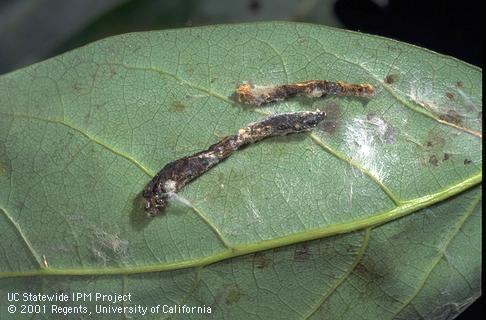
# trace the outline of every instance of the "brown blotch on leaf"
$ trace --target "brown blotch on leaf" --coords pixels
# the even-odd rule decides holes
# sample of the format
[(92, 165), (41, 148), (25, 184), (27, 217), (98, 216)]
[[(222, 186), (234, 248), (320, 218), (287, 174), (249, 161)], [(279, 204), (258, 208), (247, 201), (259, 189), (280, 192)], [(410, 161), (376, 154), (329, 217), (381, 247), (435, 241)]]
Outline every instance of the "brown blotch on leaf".
[(374, 112), (369, 112), (367, 115), (367, 120), (371, 120), (376, 117), (376, 113)]
[(400, 240), (401, 236), (400, 237), (400, 233), (396, 234), (395, 234), (388, 239), (393, 240), (395, 240), (393, 241)]
[[(210, 306), (213, 308), (223, 303), (230, 305), (234, 303), (238, 302), (241, 296), (241, 289), (236, 285), (226, 285), (224, 286), (219, 288), (216, 292), (213, 303)], [(227, 260), (224, 260), (223, 263)]]
[(272, 260), (269, 258), (263, 253), (256, 253), (254, 257), (254, 266), (259, 269), (263, 269), (264, 268), (271, 264)]
[(472, 163), (472, 160), (466, 158), (465, 160), (464, 158), (464, 165), (468, 165)]
[(23, 202), (16, 202), (14, 205), (15, 208), (19, 210), (17, 211), (22, 211), (25, 207), (25, 203)]
[(443, 161), (446, 161), (450, 159), (451, 155), (448, 153), (444, 153), (443, 157)]
[(299, 261), (305, 261), (309, 260), (312, 254), (311, 255), (310, 250), (307, 243), (302, 243), (304, 244), (297, 245), (295, 250), (294, 253), (294, 260)]
[(437, 155), (431, 155), (429, 158), (429, 163), (434, 166), (438, 166), (438, 160), (436, 156)]
[(249, 10), (253, 13), (256, 13), (260, 11), (261, 7), (260, 1), (254, 0), (250, 0), (248, 6)]
[(451, 109), (447, 111), (447, 113), (439, 115), (439, 119), (440, 119), (449, 123), (451, 123), (457, 125), (461, 125), (463, 121), (463, 117), (456, 111)]
[(327, 116), (326, 120), (322, 122), (319, 126), (323, 131), (328, 133), (330, 134), (334, 134), (338, 129), (340, 125), (340, 121), (339, 120), (341, 117), (341, 107), (338, 103), (331, 101), (324, 106), (323, 111), (325, 111)]
[(454, 100), (455, 97), (453, 93), (449, 92), (446, 92), (446, 97), (450, 100)]
[(457, 81), (456, 84), (457, 87), (462, 88), (464, 87), (464, 85), (462, 81)]
[(179, 101), (177, 101), (173, 103), (169, 111), (176, 112), (180, 113), (185, 111), (186, 107), (186, 106)]
[(370, 261), (362, 260), (361, 262), (357, 264), (355, 268), (354, 273), (367, 280), (372, 280), (374, 281), (379, 280), (383, 278), (385, 273), (384, 270), (380, 270), (378, 265), (372, 264), (372, 262)]
[(228, 305), (230, 305), (236, 303), (240, 300), (241, 296), (241, 291), (238, 286), (234, 286), (236, 287), (232, 287), (228, 292), (225, 299), (225, 303)]
[(392, 84), (398, 81), (399, 76), (397, 75), (399, 74), (389, 74), (384, 78), (384, 82), (387, 84)]

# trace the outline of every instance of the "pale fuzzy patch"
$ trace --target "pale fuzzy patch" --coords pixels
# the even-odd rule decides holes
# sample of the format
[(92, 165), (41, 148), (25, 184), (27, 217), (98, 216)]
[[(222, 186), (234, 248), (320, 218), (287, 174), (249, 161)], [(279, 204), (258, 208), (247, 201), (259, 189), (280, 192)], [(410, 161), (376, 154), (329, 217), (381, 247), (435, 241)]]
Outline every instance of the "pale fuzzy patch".
[(193, 206), (191, 202), (187, 199), (181, 195), (178, 194), (174, 192), (168, 192), (167, 194), (169, 201), (172, 201), (181, 204), (190, 208), (193, 208)]
[(108, 249), (117, 255), (124, 257), (128, 256), (127, 255), (128, 241), (122, 239), (116, 234), (110, 234), (100, 229), (95, 229), (95, 235), (101, 246)]
[(463, 100), (466, 103), (472, 107), (473, 107), (475, 111), (478, 111), (478, 103), (474, 101), (471, 100), (474, 98), (467, 95), (460, 89), (455, 89), (455, 90)]
[(104, 231), (93, 226), (95, 239), (92, 243), (91, 251), (97, 261), (105, 266), (109, 262), (115, 261), (119, 264), (126, 264), (128, 261), (128, 250), (129, 242), (120, 238), (118, 234), (111, 234)]
[[(347, 154), (362, 167), (368, 171), (375, 179), (382, 183), (387, 184), (390, 178), (390, 171), (397, 167), (400, 163), (400, 158), (397, 153), (389, 152), (385, 152), (382, 148), (387, 141), (387, 135), (390, 134), (389, 129), (390, 124), (385, 122), (381, 117), (377, 117), (377, 121), (369, 121), (365, 119), (356, 118), (349, 121), (344, 125), (345, 129), (344, 138), (346, 144)], [(361, 172), (356, 168), (352, 167), (352, 172)]]
[[(242, 188), (240, 191), (243, 196), (244, 206), (245, 208), (250, 209), (245, 213), (246, 217), (239, 221), (240, 218), (232, 216), (231, 218), (224, 217), (221, 221), (221, 225), (224, 226), (224, 233), (233, 237), (237, 237), (246, 232), (246, 233), (250, 232), (247, 230), (252, 230), (252, 232), (257, 232), (258, 226), (264, 222), (263, 215), (258, 207), (253, 200), (254, 196), (249, 188)], [(223, 213), (223, 216), (226, 216), (226, 213)], [(242, 224), (242, 221), (246, 221), (246, 222)]]
[(176, 191), (176, 181), (168, 179), (164, 184), (164, 189), (168, 194)]
[(266, 86), (255, 85), (251, 86), (251, 91), (253, 95), (253, 96), (257, 97), (258, 96), (265, 96), (269, 94), (275, 90), (276, 86), (270, 86), (272, 85)]
[(245, 188), (241, 190), (245, 195), (246, 203), (248, 208), (249, 207), (250, 208), (252, 213), (252, 217), (251, 221), (253, 221), (256, 223), (261, 223), (263, 222), (260, 211), (253, 201), (252, 198), (251, 191), (247, 188)]
[(318, 98), (322, 96), (323, 96), (324, 92), (323, 91), (318, 89), (315, 89), (311, 91), (308, 96), (311, 97)]
[(420, 85), (413, 83), (411, 83), (410, 90), (407, 95), (409, 99), (414, 101), (418, 104), (425, 109), (435, 113), (439, 112), (439, 108), (436, 104), (437, 97), (434, 93), (433, 87), (431, 81), (423, 85), (423, 81)]
[(374, 133), (370, 129), (365, 120), (359, 119), (354, 119), (345, 125), (345, 142), (351, 158), (360, 164), (364, 168), (370, 172), (376, 178), (382, 182), (385, 177), (385, 168), (382, 162), (381, 155), (378, 155), (376, 149), (376, 141)]
[(220, 160), (217, 155), (213, 152), (207, 152), (204, 154), (202, 154), (197, 157), (200, 158), (205, 158), (211, 163), (209, 164), (219, 163), (220, 161)]
[(165, 196), (166, 195), (169, 201), (178, 203), (184, 205), (188, 207), (193, 208), (193, 206), (189, 200), (180, 195), (176, 193), (176, 181), (170, 179), (165, 182), (164, 186), (164, 190), (166, 190)]
[(384, 136), (389, 126), (384, 119), (378, 116), (374, 116), (369, 119), (369, 122), (377, 127), (376, 128), (376, 129), (378, 133), (382, 136)]
[[(410, 89), (407, 95), (408, 98), (418, 104), (426, 110), (434, 114), (438, 115), (446, 113), (448, 109), (452, 109), (463, 117), (468, 117), (468, 114), (464, 108), (465, 107), (473, 108), (476, 112), (478, 110), (477, 103), (473, 102), (471, 97), (465, 94), (461, 89), (453, 87), (441, 88), (443, 87), (434, 90), (433, 83), (424, 83), (419, 84), (411, 83)], [(459, 100), (452, 104), (445, 95), (446, 92), (452, 92)]]
[(128, 262), (129, 258), (129, 241), (126, 240), (120, 237), (119, 233), (108, 233), (99, 226), (90, 222), (82, 215), (67, 215), (66, 217), (69, 222), (75, 226), (78, 225), (82, 225), (86, 230), (89, 235), (91, 242), (90, 250), (93, 256), (98, 263), (105, 265), (110, 262), (116, 261), (119, 264), (124, 264)]

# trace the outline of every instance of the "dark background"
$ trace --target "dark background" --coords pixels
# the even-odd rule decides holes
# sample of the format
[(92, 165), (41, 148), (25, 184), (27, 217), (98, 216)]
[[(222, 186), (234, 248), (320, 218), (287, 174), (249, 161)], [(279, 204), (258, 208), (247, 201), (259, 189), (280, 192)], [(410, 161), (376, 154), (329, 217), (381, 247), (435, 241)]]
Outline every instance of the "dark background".
[(452, 56), (480, 67), (482, 66), (482, 35), (480, 26), (481, 10), (480, 2), (468, 1), (389, 1), (387, 6), (381, 7), (372, 1), (354, 0), (341, 0), (336, 2), (335, 12), (347, 29), (360, 30), (367, 33), (376, 34), (410, 43)]
[[(410, 43), (452, 56), (482, 68), (482, 50), (481, 9), (479, 1), (450, 1), (342, 0), (162, 0), (26, 0), (0, 0), (0, 74), (8, 72), (108, 36), (128, 32), (227, 23), (270, 20), (288, 20), (321, 24), (379, 35)], [(482, 311), (482, 305), (478, 300), (456, 319), (478, 319)]]
[(22, 67), (105, 37), (112, 35), (129, 32), (215, 24), (270, 20), (285, 20), (307, 22), (360, 31), (380, 35), (410, 43), (452, 56), (478, 66), (482, 67), (482, 34), (480, 26), (480, 1), (440, 1), (426, 0), (422, 1), (368, 0), (167, 0), (0, 0), (0, 74)]

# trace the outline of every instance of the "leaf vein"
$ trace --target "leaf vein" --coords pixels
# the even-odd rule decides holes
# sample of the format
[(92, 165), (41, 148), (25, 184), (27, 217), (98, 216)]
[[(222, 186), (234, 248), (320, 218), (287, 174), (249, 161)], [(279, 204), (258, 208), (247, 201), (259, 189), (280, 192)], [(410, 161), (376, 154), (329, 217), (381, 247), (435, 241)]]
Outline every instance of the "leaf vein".
[(40, 117), (32, 115), (15, 113), (10, 113), (0, 112), (3, 115), (22, 118), (33, 119), (40, 121), (44, 121), (49, 123), (58, 124), (62, 125), (72, 130), (81, 134), (90, 140), (108, 150), (114, 154), (126, 159), (133, 163), (136, 166), (143, 172), (150, 177), (154, 176), (153, 172), (143, 166), (140, 161), (125, 153), (117, 150), (113, 147), (105, 143), (79, 128), (74, 125), (64, 121), (45, 118)]
[(347, 233), (381, 225), (385, 223), (402, 217), (421, 209), (449, 198), (481, 183), (482, 179), (482, 172), (467, 179), (440, 192), (411, 200), (403, 203), (394, 209), (379, 213), (373, 216), (345, 222), (329, 226), (309, 230), (255, 243), (246, 244), (238, 246), (233, 246), (232, 250), (229, 249), (196, 259), (152, 265), (128, 267), (121, 268), (119, 267), (96, 269), (97, 268), (57, 269), (53, 268), (22, 272), (0, 272), (0, 278), (25, 277), (43, 275), (106, 275), (131, 274), (166, 271), (170, 270), (201, 266), (207, 265), (238, 256), (301, 242), (323, 238), (339, 234)]
[(318, 145), (323, 149), (338, 159), (347, 163), (361, 172), (379, 186), (379, 187), (390, 199), (398, 207), (402, 202), (383, 182), (366, 169), (360, 164), (354, 160), (348, 157), (333, 149), (322, 141), (318, 136), (311, 132), (310, 138)]
[(351, 274), (362, 259), (367, 248), (369, 243), (369, 239), (371, 232), (371, 228), (367, 228), (363, 237), (362, 244), (353, 262), (343, 275), (332, 285), (328, 291), (324, 293), (322, 297), (314, 307), (305, 315), (303, 319), (308, 319), (318, 311), (318, 310), (325, 302), (337, 289)]
[(432, 261), (432, 262), (427, 269), (424, 276), (420, 282), (417, 288), (398, 310), (392, 318), (394, 318), (407, 306), (411, 303), (414, 298), (418, 295), (425, 285), (432, 272), (444, 256), (447, 248), (451, 242), (459, 232), (464, 224), (467, 220), (475, 211), (474, 211), (480, 201), (482, 195), (480, 191), (473, 201), (470, 207), (466, 210), (464, 215), (462, 219), (458, 221), (458, 222), (450, 232), (447, 237), (443, 244), (439, 249), (439, 253)]
[(45, 267), (39, 254), (37, 253), (32, 244), (25, 235), (20, 226), (7, 211), (7, 210), (1, 207), (0, 206), (0, 211), (2, 211), (7, 219), (11, 224), (22, 239), (26, 246), (41, 269), (44, 269)]
[[(0, 114), (17, 117), (21, 117), (25, 118), (38, 120), (61, 125), (65, 126), (74, 131), (78, 132), (90, 140), (94, 142), (112, 152), (112, 153), (128, 160), (134, 164), (143, 172), (152, 178), (155, 174), (146, 168), (137, 160), (129, 155), (126, 154), (93, 137), (89, 134), (78, 128), (73, 125), (63, 121), (44, 118), (38, 117), (31, 115), (8, 113), (2, 113)], [(193, 205), (192, 208), (202, 219), (214, 232), (225, 246), (230, 249), (232, 248), (231, 244), (227, 241), (217, 227), (203, 214), (201, 210), (196, 208)], [(40, 257), (37, 262), (41, 263)]]

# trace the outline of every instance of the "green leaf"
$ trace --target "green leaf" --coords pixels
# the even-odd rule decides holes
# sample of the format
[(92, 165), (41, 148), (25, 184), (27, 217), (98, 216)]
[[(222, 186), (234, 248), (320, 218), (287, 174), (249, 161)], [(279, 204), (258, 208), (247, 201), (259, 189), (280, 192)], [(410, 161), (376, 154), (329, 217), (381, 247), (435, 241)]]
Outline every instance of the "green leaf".
[[(290, 23), (260, 23), (138, 33), (109, 38), (0, 77), (0, 318), (11, 317), (6, 307), (11, 304), (20, 308), (21, 302), (6, 302), (8, 292), (55, 293), (93, 293), (93, 300), (56, 303), (62, 306), (84, 306), (94, 313), (96, 305), (129, 307), (183, 304), (212, 308), (211, 318), (250, 319), (307, 318), (379, 319), (452, 318), (480, 295), (482, 88), (482, 70), (455, 59), (388, 39), (313, 25)], [(311, 133), (268, 139), (245, 148), (185, 187), (180, 193), (194, 208), (172, 203), (164, 215), (154, 219), (145, 218), (139, 192), (164, 164), (202, 149), (269, 113), (318, 109), (328, 112), (326, 123)], [(349, 98), (295, 99), (262, 108), (241, 107), (231, 99), (235, 86), (245, 80), (257, 84), (278, 84), (321, 78), (376, 85), (377, 95), (368, 102)], [(94, 301), (94, 293), (131, 293), (131, 300), (114, 304)], [(201, 317), (196, 314), (176, 313), (173, 318)], [(143, 319), (164, 318), (171, 314), (149, 314)], [(43, 303), (49, 309), (40, 317), (51, 318), (51, 303)], [(107, 319), (124, 318), (119, 314), (104, 314)], [(18, 312), (14, 315), (21, 320), (27, 316)], [(87, 318), (78, 312), (71, 318)]]

